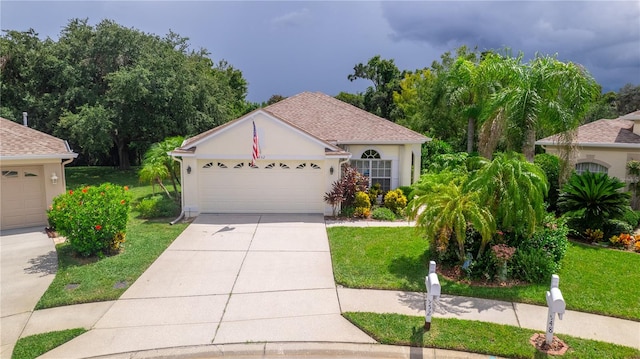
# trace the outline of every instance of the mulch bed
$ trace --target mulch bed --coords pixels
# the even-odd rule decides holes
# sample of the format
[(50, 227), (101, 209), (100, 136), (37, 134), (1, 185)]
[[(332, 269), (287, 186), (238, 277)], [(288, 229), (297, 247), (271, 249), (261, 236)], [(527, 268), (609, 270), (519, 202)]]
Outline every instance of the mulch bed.
[(539, 351), (546, 354), (551, 355), (564, 355), (569, 348), (568, 345), (558, 338), (559, 337), (554, 336), (551, 344), (549, 346), (546, 342), (546, 337), (544, 334), (536, 333), (530, 339), (530, 343)]
[(460, 266), (448, 267), (444, 267), (440, 266), (442, 267), (437, 267), (437, 273), (442, 276), (448, 280), (473, 286), (484, 287), (511, 287), (530, 284), (530, 283), (515, 279), (508, 279), (505, 281), (499, 281), (481, 280), (475, 279), (473, 280), (468, 278)]

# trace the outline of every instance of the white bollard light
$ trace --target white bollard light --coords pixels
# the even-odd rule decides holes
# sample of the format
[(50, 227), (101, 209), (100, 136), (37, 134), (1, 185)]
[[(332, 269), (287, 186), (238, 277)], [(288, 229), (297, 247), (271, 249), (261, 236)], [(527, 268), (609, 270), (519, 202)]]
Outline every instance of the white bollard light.
[(561, 292), (559, 288), (559, 279), (558, 275), (553, 274), (551, 280), (550, 291), (546, 291), (546, 299), (548, 306), (548, 314), (546, 334), (546, 342), (549, 346), (553, 342), (553, 338), (555, 318), (555, 314), (558, 314), (558, 318), (562, 320), (566, 305)]
[(427, 291), (426, 301), (425, 306), (425, 323), (424, 327), (426, 331), (430, 330), (432, 316), (433, 312), (434, 302), (438, 300), (441, 293), (441, 288), (438, 277), (436, 273), (436, 265), (435, 261), (429, 261), (429, 273), (425, 279), (425, 284)]

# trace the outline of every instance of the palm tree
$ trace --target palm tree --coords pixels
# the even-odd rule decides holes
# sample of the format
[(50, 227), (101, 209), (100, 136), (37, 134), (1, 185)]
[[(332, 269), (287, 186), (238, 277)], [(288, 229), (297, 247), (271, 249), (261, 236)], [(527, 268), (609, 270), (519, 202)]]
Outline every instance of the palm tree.
[(511, 130), (506, 132), (507, 142), (511, 149), (521, 149), (528, 161), (532, 162), (535, 154), (534, 150), (537, 132), (544, 130), (550, 134), (559, 133), (563, 136), (562, 140), (568, 150), (563, 159), (570, 159), (570, 145), (573, 139), (573, 132), (581, 123), (588, 110), (599, 94), (599, 86), (587, 71), (579, 65), (570, 62), (564, 63), (551, 56), (538, 56), (526, 65), (521, 64), (522, 53), (516, 58), (509, 58), (498, 65), (497, 70), (503, 77), (505, 86), (495, 93), (486, 110), (490, 113), (500, 110)]
[(495, 158), (473, 173), (472, 177), (466, 186), (466, 191), (477, 191), (480, 195), (480, 201), (485, 204), (493, 215), (498, 226), (503, 230), (512, 231), (520, 235), (531, 235), (542, 221), (546, 212), (545, 208), (544, 199), (547, 194), (549, 186), (544, 172), (536, 165), (526, 161), (522, 154), (513, 153), (498, 154)]
[(619, 191), (626, 185), (621, 181), (614, 177), (610, 177), (605, 173), (592, 173), (588, 171), (580, 175), (574, 174), (563, 188), (558, 200), (558, 207), (562, 212), (575, 217), (580, 218), (593, 229), (602, 229), (603, 225), (606, 220), (620, 218), (629, 207), (631, 197), (629, 193)]
[(158, 184), (165, 192), (170, 199), (172, 197), (162, 181), (166, 179), (170, 179), (173, 185), (174, 193), (178, 194), (177, 184), (179, 184), (179, 176), (180, 168), (178, 162), (174, 161), (168, 153), (181, 145), (184, 139), (180, 136), (166, 138), (163, 142), (153, 144), (145, 154), (139, 174), (140, 180), (144, 182), (149, 182), (153, 184), (155, 191), (155, 184)]
[[(492, 215), (480, 202), (478, 192), (464, 192), (462, 184), (452, 181), (447, 183), (433, 183), (429, 192), (415, 198), (410, 202), (409, 209), (411, 214), (416, 220), (416, 225), (424, 229), (427, 237), (431, 240), (434, 248), (441, 253), (447, 250), (451, 236), (455, 235), (457, 246), (456, 253), (461, 263), (465, 258), (465, 245), (467, 229), (470, 225), (481, 234), (482, 242), (478, 256), (480, 256), (486, 244), (490, 242), (495, 231), (495, 222)], [(447, 177), (433, 177), (434, 181), (442, 180)]]

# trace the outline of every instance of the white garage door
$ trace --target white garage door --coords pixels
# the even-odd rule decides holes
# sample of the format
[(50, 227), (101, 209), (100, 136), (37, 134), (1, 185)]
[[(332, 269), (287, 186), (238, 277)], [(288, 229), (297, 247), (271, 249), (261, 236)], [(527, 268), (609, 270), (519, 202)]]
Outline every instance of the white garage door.
[(2, 167), (1, 170), (2, 177), (1, 182), (1, 228), (5, 229), (45, 225), (47, 224), (43, 170), (42, 166), (34, 166), (32, 167)]
[(260, 161), (256, 167), (251, 167), (249, 162), (235, 161), (199, 161), (199, 181), (200, 211), (204, 213), (324, 213), (323, 199), (326, 173), (322, 162), (302, 161), (280, 161), (272, 162)]

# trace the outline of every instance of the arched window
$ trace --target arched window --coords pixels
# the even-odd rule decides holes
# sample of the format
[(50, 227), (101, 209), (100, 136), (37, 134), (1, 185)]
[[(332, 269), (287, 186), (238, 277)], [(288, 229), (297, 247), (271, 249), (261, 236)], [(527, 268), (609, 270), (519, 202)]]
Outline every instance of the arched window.
[(577, 163), (575, 167), (576, 173), (580, 175), (581, 174), (588, 171), (592, 173), (608, 173), (608, 168), (600, 164), (592, 162), (584, 162), (580, 163)]
[(369, 178), (369, 185), (370, 187), (375, 184), (380, 184), (382, 190), (387, 191), (391, 189), (391, 160), (383, 160), (378, 152), (372, 149), (370, 149), (363, 152), (360, 159), (350, 161), (351, 165), (356, 168), (358, 172)]

